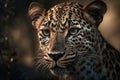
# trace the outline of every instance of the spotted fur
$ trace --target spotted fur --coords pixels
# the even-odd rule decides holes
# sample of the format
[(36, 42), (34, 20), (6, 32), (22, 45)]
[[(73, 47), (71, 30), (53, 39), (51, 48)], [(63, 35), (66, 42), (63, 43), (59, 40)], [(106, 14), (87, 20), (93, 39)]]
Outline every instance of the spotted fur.
[(29, 16), (31, 17), (33, 26), (37, 29), (37, 31), (39, 42), (39, 50), (37, 54), (36, 59), (37, 70), (43, 70), (47, 76), (55, 76), (61, 80), (120, 80), (120, 53), (118, 52), (107, 43), (102, 37), (99, 31), (98, 32), (98, 27), (102, 20), (107, 8), (105, 3), (99, 0), (100, 1), (95, 1), (89, 4), (88, 6), (84, 7), (78, 3), (74, 2), (66, 2), (56, 5), (47, 11), (43, 8), (37, 3), (34, 2), (30, 4), (29, 11)]

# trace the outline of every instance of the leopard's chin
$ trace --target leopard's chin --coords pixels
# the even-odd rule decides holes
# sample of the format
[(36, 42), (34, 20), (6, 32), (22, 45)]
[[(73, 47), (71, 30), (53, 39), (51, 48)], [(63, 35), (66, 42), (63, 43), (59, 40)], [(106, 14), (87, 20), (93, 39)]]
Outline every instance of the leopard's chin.
[(51, 68), (50, 70), (52, 74), (57, 76), (67, 74), (71, 73), (70, 72), (68, 69), (59, 67), (54, 67), (56, 68)]

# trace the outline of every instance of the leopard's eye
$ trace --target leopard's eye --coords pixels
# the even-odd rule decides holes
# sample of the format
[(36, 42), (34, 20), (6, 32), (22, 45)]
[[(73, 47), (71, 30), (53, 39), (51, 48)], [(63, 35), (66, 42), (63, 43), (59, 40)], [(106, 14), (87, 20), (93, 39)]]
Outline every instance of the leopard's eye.
[(44, 29), (43, 31), (42, 29), (42, 34), (45, 36), (50, 36), (50, 30), (48, 29)]
[(79, 29), (80, 28), (72, 28), (69, 30), (69, 34), (74, 35), (78, 33)]

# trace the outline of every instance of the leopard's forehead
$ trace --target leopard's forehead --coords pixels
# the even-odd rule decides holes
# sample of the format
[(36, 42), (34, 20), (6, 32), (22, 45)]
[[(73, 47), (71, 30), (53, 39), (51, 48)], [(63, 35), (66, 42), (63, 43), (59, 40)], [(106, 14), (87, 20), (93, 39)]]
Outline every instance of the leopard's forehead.
[(76, 21), (80, 21), (82, 18), (83, 11), (82, 7), (83, 6), (78, 3), (72, 2), (63, 2), (65, 3), (61, 3), (57, 5), (56, 5), (49, 10), (48, 10), (44, 20), (42, 24), (42, 26), (45, 26), (53, 29), (53, 31), (54, 31), (58, 30), (62, 32), (64, 29), (69, 27), (73, 25), (75, 21), (75, 25), (76, 23)]

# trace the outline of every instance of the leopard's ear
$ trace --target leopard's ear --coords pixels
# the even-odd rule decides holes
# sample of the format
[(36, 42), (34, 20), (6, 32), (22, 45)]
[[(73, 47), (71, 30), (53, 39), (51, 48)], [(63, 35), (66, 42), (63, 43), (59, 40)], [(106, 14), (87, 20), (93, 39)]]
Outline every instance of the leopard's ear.
[(42, 22), (44, 18), (46, 11), (40, 4), (36, 2), (32, 2), (29, 7), (28, 10), (28, 14), (30, 18), (32, 21), (32, 25), (35, 26), (36, 30), (37, 29), (41, 26), (40, 25)]
[(97, 26), (100, 26), (98, 25), (102, 22), (103, 18), (104, 15), (107, 10), (107, 6), (106, 5), (103, 1), (99, 0), (97, 0), (89, 4), (84, 8), (86, 15), (91, 22)]

